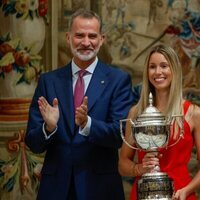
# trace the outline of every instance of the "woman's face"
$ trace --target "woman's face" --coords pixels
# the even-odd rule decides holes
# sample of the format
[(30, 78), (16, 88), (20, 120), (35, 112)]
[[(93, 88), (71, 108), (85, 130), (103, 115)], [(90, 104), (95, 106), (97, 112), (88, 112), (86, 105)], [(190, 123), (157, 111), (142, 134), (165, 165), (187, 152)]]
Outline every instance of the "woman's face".
[(148, 76), (149, 80), (153, 86), (154, 86), (156, 91), (165, 90), (169, 90), (172, 79), (172, 74), (171, 69), (168, 62), (164, 56), (163, 54), (156, 52), (150, 56), (150, 58), (148, 66)]

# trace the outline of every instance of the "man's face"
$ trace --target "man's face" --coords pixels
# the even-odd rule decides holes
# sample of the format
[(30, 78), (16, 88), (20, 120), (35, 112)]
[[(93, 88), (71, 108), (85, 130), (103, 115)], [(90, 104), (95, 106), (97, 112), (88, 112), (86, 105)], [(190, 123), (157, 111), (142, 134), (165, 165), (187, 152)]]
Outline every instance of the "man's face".
[(75, 18), (71, 28), (71, 32), (67, 34), (67, 41), (73, 54), (75, 63), (79, 64), (83, 62), (87, 62), (89, 63), (93, 62), (103, 42), (104, 37), (100, 32), (100, 25), (97, 19), (96, 18), (88, 19), (87, 19), (79, 17)]

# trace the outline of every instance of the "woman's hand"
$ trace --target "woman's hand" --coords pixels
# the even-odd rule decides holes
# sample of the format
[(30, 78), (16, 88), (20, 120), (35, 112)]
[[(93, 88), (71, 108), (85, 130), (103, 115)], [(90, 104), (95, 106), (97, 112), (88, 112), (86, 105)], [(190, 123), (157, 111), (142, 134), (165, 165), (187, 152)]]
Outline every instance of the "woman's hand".
[(154, 171), (158, 171), (160, 170), (159, 165), (159, 160), (160, 154), (157, 152), (147, 152), (142, 161), (142, 165), (144, 173), (149, 173)]
[(172, 199), (173, 200), (186, 200), (187, 196), (186, 191), (183, 187), (182, 189), (178, 190), (175, 192), (174, 193)]

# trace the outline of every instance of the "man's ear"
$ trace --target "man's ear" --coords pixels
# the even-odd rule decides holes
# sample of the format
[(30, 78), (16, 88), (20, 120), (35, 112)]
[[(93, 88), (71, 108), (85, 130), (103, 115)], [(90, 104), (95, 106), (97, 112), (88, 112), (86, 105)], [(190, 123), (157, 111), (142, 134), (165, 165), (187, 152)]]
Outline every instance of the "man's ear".
[(104, 43), (105, 39), (105, 34), (102, 34), (101, 37), (101, 45)]
[(70, 45), (70, 33), (68, 32), (66, 32), (66, 39), (67, 47), (71, 46)]

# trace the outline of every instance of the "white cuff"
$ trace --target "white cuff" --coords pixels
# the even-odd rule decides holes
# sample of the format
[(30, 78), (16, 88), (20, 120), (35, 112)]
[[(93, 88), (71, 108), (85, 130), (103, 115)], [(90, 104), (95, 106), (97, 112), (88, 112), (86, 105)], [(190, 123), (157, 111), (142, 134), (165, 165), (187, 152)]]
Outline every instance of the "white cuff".
[(87, 123), (83, 129), (82, 130), (79, 126), (79, 134), (83, 135), (84, 136), (88, 136), (90, 133), (91, 122), (91, 118), (92, 117), (88, 116), (88, 120)]
[(45, 127), (45, 123), (44, 121), (42, 129), (46, 140), (48, 140), (57, 130), (57, 125), (54, 131), (49, 134), (46, 133)]

